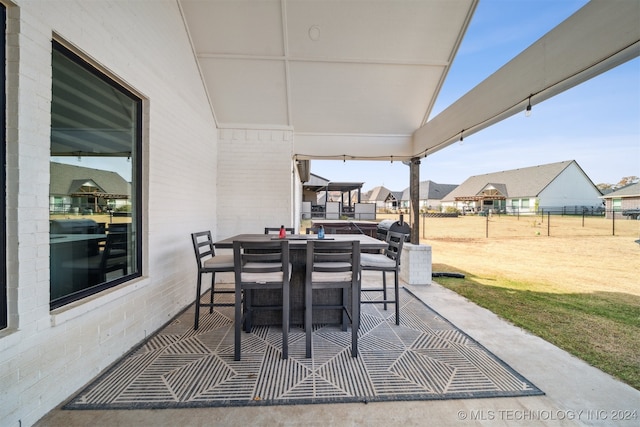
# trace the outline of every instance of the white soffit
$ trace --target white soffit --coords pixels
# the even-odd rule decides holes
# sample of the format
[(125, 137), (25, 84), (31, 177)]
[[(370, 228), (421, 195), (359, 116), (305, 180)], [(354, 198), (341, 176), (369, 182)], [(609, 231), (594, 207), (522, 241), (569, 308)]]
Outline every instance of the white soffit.
[(412, 154), (412, 133), (423, 125), (430, 112), (476, 6), (478, 0), (431, 0), (427, 1), (401, 0), (351, 0), (335, 1), (317, 0), (179, 0), (218, 126), (227, 127), (290, 128), (295, 132), (295, 151), (302, 158), (340, 158), (344, 153), (356, 158)]

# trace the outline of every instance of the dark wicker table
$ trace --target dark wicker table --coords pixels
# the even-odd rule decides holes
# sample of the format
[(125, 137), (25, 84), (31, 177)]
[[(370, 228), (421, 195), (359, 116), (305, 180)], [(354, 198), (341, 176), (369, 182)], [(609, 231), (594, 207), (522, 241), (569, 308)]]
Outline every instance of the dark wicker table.
[[(297, 324), (302, 325), (304, 314), (304, 287), (306, 268), (306, 248), (308, 239), (317, 239), (316, 235), (288, 235), (292, 273), (290, 283), (290, 302), (291, 324)], [(359, 240), (361, 252), (377, 252), (387, 247), (386, 242), (361, 234), (327, 234), (325, 239), (344, 241)], [(227, 249), (232, 248), (234, 240), (251, 241), (266, 241), (277, 239), (277, 235), (253, 234), (240, 234), (219, 241), (215, 243), (216, 248)], [(341, 299), (341, 290), (334, 289), (314, 292), (314, 303), (325, 304), (332, 304), (339, 303)], [(254, 303), (268, 305), (281, 303), (281, 293), (276, 290), (265, 290), (255, 294)], [(341, 323), (340, 313), (335, 310), (314, 310), (314, 323)], [(262, 312), (258, 311), (254, 316), (254, 324), (281, 324), (281, 314), (277, 312), (266, 311)]]

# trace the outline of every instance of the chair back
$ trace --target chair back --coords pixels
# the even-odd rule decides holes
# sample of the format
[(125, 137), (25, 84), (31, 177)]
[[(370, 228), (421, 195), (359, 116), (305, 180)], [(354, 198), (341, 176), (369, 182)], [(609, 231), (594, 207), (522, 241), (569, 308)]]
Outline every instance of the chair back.
[(110, 232), (129, 233), (131, 230), (131, 223), (110, 223), (108, 227), (108, 231)]
[[(279, 233), (280, 229), (280, 227), (265, 227), (264, 230), (264, 234)], [(285, 227), (285, 232), (286, 230), (287, 234), (294, 234), (294, 228), (292, 227)]]
[(204, 262), (211, 257), (215, 256), (215, 250), (212, 238), (211, 231), (202, 231), (202, 232), (191, 233), (192, 239), (193, 247), (198, 267), (199, 270), (204, 268)]
[(236, 284), (257, 283), (265, 284), (274, 283), (286, 283), (290, 280), (291, 270), (291, 266), (289, 260), (289, 241), (285, 240), (274, 240), (272, 241), (234, 241), (233, 246), (234, 268)]
[(122, 270), (125, 275), (127, 270), (128, 238), (128, 233), (108, 233), (104, 251), (103, 251), (100, 263), (100, 271), (104, 281), (105, 280), (106, 274), (113, 271)]
[(360, 244), (359, 240), (347, 241), (311, 240), (307, 242), (307, 258), (306, 279), (307, 283), (319, 284), (352, 282), (354, 283), (359, 280), (360, 266)]
[(405, 233), (394, 232), (388, 231), (386, 238), (387, 247), (384, 252), (386, 256), (396, 262), (396, 266), (400, 266), (401, 254), (405, 238)]

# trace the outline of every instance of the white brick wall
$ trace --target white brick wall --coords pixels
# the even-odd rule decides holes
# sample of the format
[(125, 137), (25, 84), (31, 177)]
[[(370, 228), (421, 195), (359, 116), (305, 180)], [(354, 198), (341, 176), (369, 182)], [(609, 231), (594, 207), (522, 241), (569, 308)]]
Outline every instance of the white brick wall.
[[(217, 133), (176, 0), (132, 1), (15, 0), (16, 6), (9, 8), (9, 45), (18, 47), (9, 50), (8, 103), (8, 283), (10, 327), (0, 333), (0, 426), (30, 426), (136, 344), (168, 321), (194, 298), (195, 267), (189, 234), (195, 230), (216, 229), (217, 193)], [(51, 42), (53, 34), (136, 92), (145, 100), (144, 172), (143, 277), (51, 314), (49, 310), (49, 254), (48, 211), (51, 74)], [(290, 145), (282, 132), (278, 143)]]
[(223, 238), (242, 233), (264, 233), (264, 227), (291, 226), (298, 226), (296, 213), (300, 208), (294, 205), (296, 191), (300, 184), (294, 170), (292, 157), (293, 147), (292, 132), (279, 130), (221, 129), (219, 133), (219, 154), (217, 166), (218, 174), (218, 223), (217, 238)]

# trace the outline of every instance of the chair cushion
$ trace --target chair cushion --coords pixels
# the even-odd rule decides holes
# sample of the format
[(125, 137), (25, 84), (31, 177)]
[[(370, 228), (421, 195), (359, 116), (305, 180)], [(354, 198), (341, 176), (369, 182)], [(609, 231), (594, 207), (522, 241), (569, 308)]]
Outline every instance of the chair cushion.
[[(241, 275), (241, 280), (244, 282), (265, 283), (270, 282), (283, 282), (283, 271), (265, 272), (257, 272), (255, 273), (242, 271)], [(266, 268), (273, 267), (274, 263), (265, 263), (249, 262), (244, 265), (245, 269), (259, 268), (264, 267)], [(290, 262), (289, 267), (289, 280), (291, 277), (292, 265)]]
[(361, 253), (361, 264), (362, 268), (377, 268), (394, 269), (396, 268), (396, 264), (395, 260), (393, 260), (382, 254), (377, 254)]
[[(352, 271), (340, 271), (336, 272), (330, 271), (313, 271), (311, 276), (313, 282), (350, 282), (352, 279)], [(323, 262), (314, 264), (314, 268), (320, 268), (324, 267), (329, 268), (351, 268), (351, 264), (347, 262)]]
[(204, 269), (227, 269), (230, 271), (232, 271), (234, 267), (234, 259), (232, 255), (221, 254), (223, 255), (217, 255), (211, 258), (207, 259), (204, 263)]

